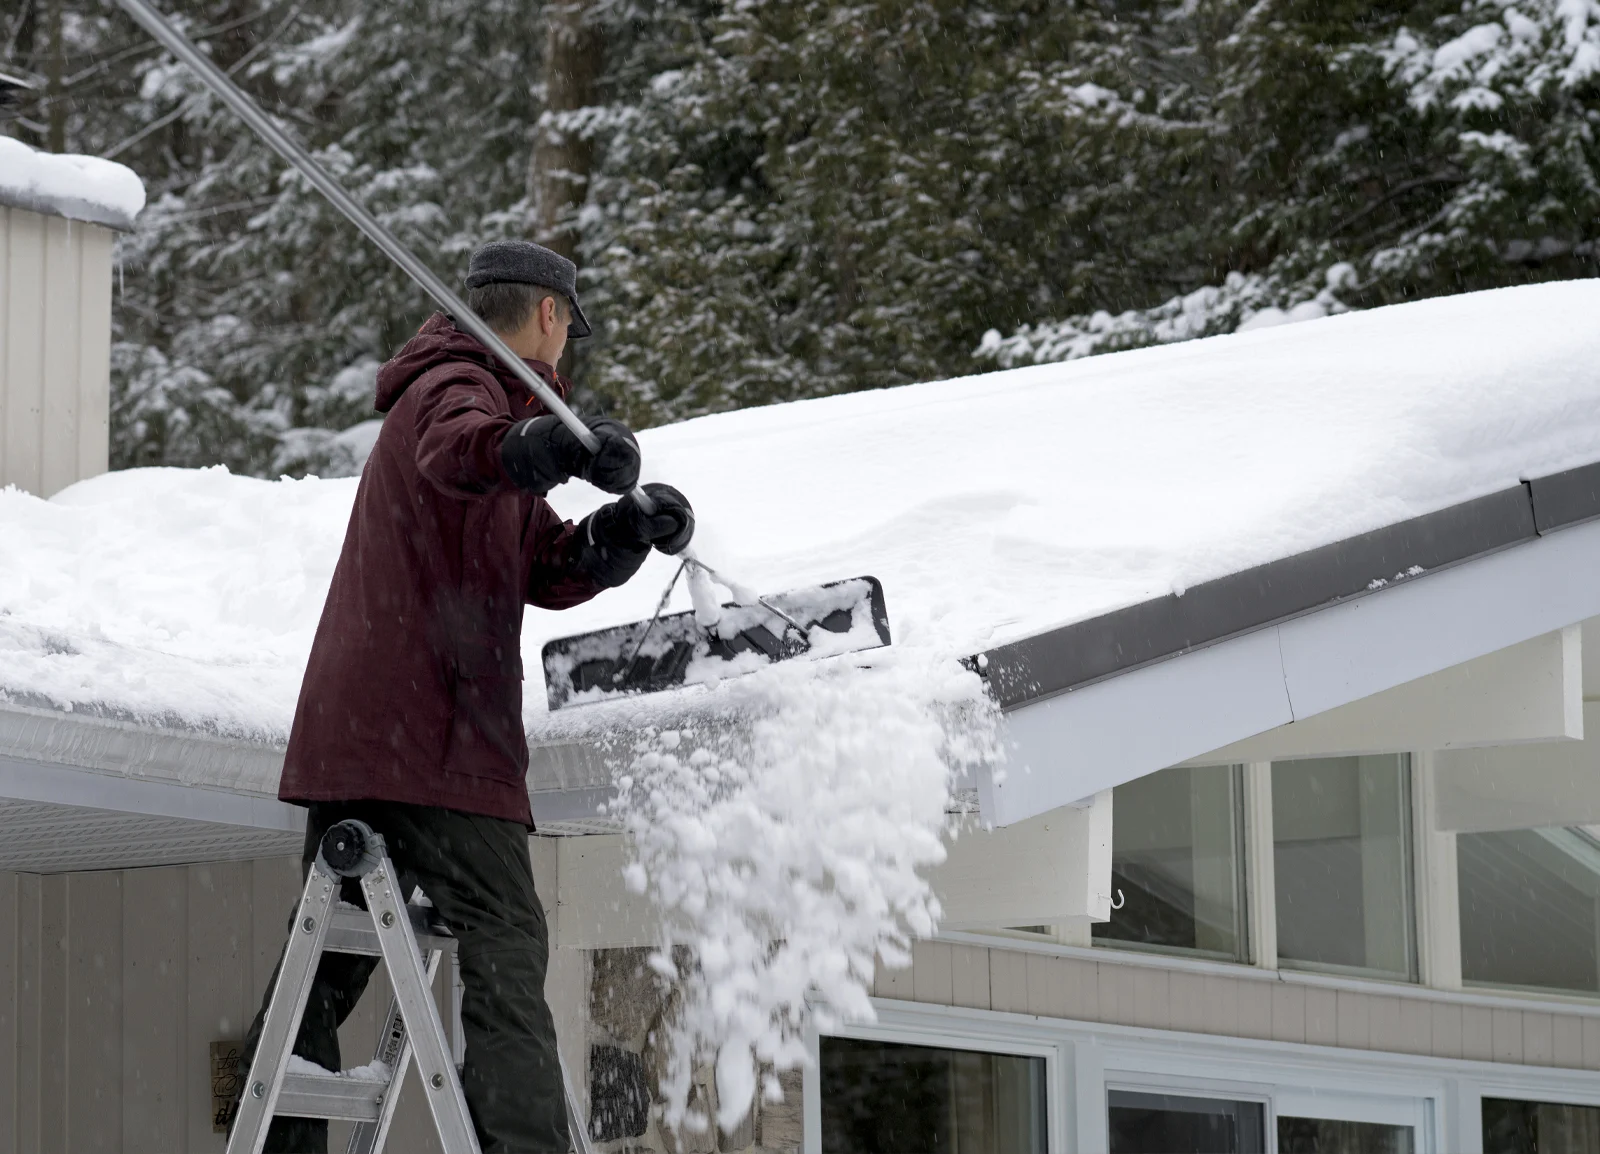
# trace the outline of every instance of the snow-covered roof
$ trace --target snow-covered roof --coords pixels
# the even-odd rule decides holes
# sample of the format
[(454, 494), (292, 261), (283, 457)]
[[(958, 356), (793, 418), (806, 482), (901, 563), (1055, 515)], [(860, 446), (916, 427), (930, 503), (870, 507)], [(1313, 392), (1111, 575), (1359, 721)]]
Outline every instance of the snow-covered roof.
[[(701, 556), (744, 583), (767, 591), (866, 573), (884, 582), (896, 645), (964, 657), (1441, 510), (1600, 458), (1600, 281), (1577, 281), (1438, 299), (1174, 346), (717, 415), (643, 433), (647, 479), (671, 480), (696, 503)], [(44, 501), (13, 489), (0, 493), (0, 693), (33, 705), (98, 712), (273, 741), (284, 739), (356, 481), (260, 481), (211, 470), (148, 469), (98, 476)], [(538, 680), (539, 649), (548, 638), (649, 616), (673, 565), (655, 555), (631, 585), (561, 614), (530, 609), (524, 635), (529, 733), (551, 730)], [(604, 498), (577, 482), (555, 492), (559, 511), (576, 518)]]
[(96, 157), (40, 152), (13, 138), (0, 136), (0, 204), (128, 230), (145, 203), (145, 188), (137, 175), (126, 166)]

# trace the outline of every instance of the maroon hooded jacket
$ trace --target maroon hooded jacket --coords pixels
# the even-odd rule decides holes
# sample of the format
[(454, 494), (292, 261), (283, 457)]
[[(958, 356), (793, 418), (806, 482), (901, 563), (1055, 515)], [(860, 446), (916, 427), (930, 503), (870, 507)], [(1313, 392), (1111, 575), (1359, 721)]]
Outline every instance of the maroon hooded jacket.
[[(544, 412), (527, 387), (496, 363), (486, 347), (436, 314), (378, 374), (376, 408), (388, 414), (362, 475), (351, 518), (306, 669), (284, 764), (279, 797), (290, 802), (378, 799), (426, 805), (532, 823), (525, 781), (528, 756), (521, 715), (522, 681), (520, 638), (524, 602), (556, 610), (586, 601), (602, 588), (578, 568), (576, 531), (542, 499), (516, 487), (502, 470), (499, 445), (514, 421)], [(541, 362), (528, 362), (565, 395), (566, 382)]]

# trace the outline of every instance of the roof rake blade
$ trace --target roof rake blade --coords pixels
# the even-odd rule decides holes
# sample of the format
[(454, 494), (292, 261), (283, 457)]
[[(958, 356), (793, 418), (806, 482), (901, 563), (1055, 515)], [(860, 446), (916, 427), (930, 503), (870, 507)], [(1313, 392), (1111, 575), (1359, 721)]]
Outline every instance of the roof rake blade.
[(737, 676), (797, 657), (812, 660), (891, 645), (883, 587), (876, 578), (865, 575), (765, 597), (756, 605), (724, 604), (718, 624), (707, 628), (698, 623), (693, 612), (682, 612), (549, 641), (541, 651), (550, 710), (650, 693)]

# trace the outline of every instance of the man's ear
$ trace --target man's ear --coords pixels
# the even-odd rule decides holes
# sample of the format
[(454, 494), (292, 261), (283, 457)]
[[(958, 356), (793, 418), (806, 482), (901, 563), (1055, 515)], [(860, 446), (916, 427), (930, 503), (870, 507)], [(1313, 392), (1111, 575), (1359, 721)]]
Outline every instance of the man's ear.
[(558, 322), (556, 302), (553, 296), (546, 296), (539, 303), (539, 309), (542, 332), (546, 334), (553, 332)]

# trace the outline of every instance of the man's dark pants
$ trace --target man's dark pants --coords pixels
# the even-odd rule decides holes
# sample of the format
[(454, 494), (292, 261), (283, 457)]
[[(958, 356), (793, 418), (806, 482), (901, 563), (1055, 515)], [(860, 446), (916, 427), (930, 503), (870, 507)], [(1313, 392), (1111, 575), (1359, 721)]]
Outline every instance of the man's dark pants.
[[(526, 829), (521, 823), (436, 808), (376, 801), (318, 803), (309, 807), (301, 878), (307, 875), (324, 832), (340, 819), (362, 819), (383, 836), (407, 894), (418, 884), (457, 937), (464, 993), (461, 1014), (466, 1047), (463, 1087), (484, 1154), (565, 1154), (570, 1148), (553, 1019), (543, 993), (548, 957), (547, 925), (532, 877)], [(357, 1004), (377, 959), (326, 952), (322, 957), (293, 1053), (332, 1071), (342, 1067), (336, 1030)], [(278, 1154), (319, 1154), (327, 1150), (327, 1122), (280, 1117), (272, 1123), (265, 1149)], [(256, 1047), (276, 971), (246, 1042), (243, 1064), (246, 1071)], [(359, 891), (346, 881), (344, 899), (359, 900)]]

